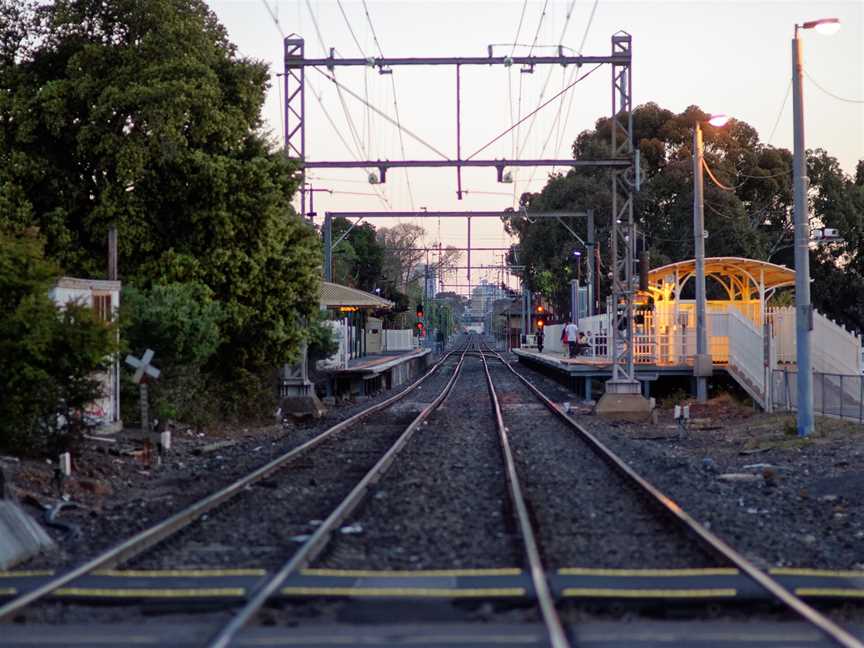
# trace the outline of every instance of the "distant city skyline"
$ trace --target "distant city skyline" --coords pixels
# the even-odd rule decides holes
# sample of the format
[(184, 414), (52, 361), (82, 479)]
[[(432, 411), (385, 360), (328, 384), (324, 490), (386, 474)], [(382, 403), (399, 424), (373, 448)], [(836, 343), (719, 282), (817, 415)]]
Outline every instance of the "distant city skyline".
[[(633, 36), (633, 93), (635, 106), (652, 101), (677, 113), (694, 104), (709, 112), (722, 112), (753, 125), (764, 143), (792, 148), (791, 61), (791, 41), (794, 23), (827, 16), (839, 17), (843, 28), (831, 38), (804, 31), (806, 145), (827, 150), (850, 175), (864, 152), (864, 32), (864, 3), (819, 1), (708, 2), (583, 0), (577, 2), (549, 1), (541, 21), (542, 1), (397, 2), (369, 0), (364, 4), (349, 0), (339, 3), (274, 0), (208, 0), (240, 54), (270, 63), (272, 85), (264, 110), (265, 127), (282, 143), (282, 32), (305, 37), (307, 56), (323, 56), (334, 46), (338, 57), (378, 56), (378, 45), (386, 56), (486, 55), (488, 44), (509, 44), (496, 52), (540, 52), (560, 43), (588, 55), (609, 54), (611, 34), (623, 29)], [(514, 184), (498, 184), (493, 169), (464, 170), (465, 200), (457, 201), (454, 169), (421, 169), (389, 172), (386, 184), (370, 185), (363, 169), (308, 173), (313, 184), (335, 193), (315, 193), (315, 212), (426, 208), (430, 210), (501, 210), (511, 206), (523, 191), (539, 191), (545, 183), (547, 169), (513, 169)], [(407, 135), (400, 139), (395, 128), (344, 91), (341, 96), (321, 73), (307, 72), (307, 154), (309, 159), (391, 159), (406, 158), (435, 158), (431, 151)], [(397, 68), (391, 77), (365, 68), (337, 71), (338, 81), (389, 115), (396, 116), (391, 84), (396, 83), (400, 123), (448, 156), (455, 157), (455, 86), (452, 68)], [(483, 67), (462, 69), (463, 156), (478, 148), (542, 102), (561, 90), (570, 71), (556, 66), (521, 75), (515, 66), (508, 69)], [(570, 157), (569, 147), (576, 135), (610, 112), (610, 70), (606, 65), (566, 94), (567, 103), (553, 102), (516, 131), (502, 138), (485, 152), (490, 157)], [(435, 222), (425, 218), (426, 243), (465, 246), (468, 235), (464, 221)], [(472, 245), (503, 246), (511, 243), (499, 221), (477, 218), (472, 227)], [(472, 265), (496, 263), (493, 252), (472, 253)], [(466, 273), (461, 270), (449, 283), (466, 285)], [(517, 47), (512, 47), (524, 5), (525, 11)], [(394, 219), (371, 221), (377, 228), (394, 225)], [(495, 276), (478, 271), (473, 282)]]

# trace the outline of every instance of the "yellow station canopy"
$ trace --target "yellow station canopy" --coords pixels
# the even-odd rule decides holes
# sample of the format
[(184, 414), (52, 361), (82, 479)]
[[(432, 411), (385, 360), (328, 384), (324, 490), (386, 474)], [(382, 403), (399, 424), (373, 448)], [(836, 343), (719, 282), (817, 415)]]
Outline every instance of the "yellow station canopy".
[[(705, 261), (705, 275), (715, 277), (725, 285), (729, 281), (741, 284), (749, 284), (758, 292), (760, 286), (766, 291), (795, 284), (795, 272), (787, 267), (759, 260), (737, 257), (707, 257)], [(680, 287), (695, 274), (695, 258), (666, 265), (653, 269), (649, 273), (649, 285), (657, 286), (663, 282), (664, 278), (677, 274)]]

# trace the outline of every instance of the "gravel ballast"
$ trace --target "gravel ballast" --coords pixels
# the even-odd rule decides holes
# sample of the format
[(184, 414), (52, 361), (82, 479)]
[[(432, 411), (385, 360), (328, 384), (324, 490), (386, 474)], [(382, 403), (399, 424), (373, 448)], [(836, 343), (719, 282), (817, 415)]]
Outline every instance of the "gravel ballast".
[(332, 568), (398, 569), (426, 569), (516, 567), (521, 565), (521, 543), (514, 534), (499, 442), (480, 358), (466, 355), (462, 371), (453, 389), (441, 406), (417, 432), (351, 519), (351, 524), (363, 532), (336, 538), (318, 566)]

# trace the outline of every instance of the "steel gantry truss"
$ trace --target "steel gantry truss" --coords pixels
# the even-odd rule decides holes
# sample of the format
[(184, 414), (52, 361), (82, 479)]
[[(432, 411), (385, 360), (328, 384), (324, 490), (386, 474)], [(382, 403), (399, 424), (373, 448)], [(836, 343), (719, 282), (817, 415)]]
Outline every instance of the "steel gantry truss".
[[(561, 46), (555, 56), (495, 56), (491, 45), (486, 57), (404, 57), (336, 58), (332, 49), (329, 58), (305, 58), (304, 38), (294, 34), (284, 39), (285, 149), (289, 157), (299, 161), (301, 173), (301, 213), (305, 214), (305, 169), (336, 168), (378, 169), (380, 183), (386, 182), (387, 171), (392, 168), (452, 168), (456, 169), (457, 197), (461, 199), (463, 195), (461, 169), (468, 167), (494, 167), (499, 182), (503, 182), (505, 168), (518, 166), (579, 167), (604, 167), (610, 169), (612, 198), (611, 213), (611, 235), (613, 323), (612, 350), (614, 361), (613, 375), (609, 387), (615, 391), (638, 392), (638, 383), (635, 379), (633, 350), (634, 246), (633, 194), (639, 173), (632, 173), (632, 183), (628, 176), (635, 166), (632, 114), (632, 37), (623, 31), (612, 35), (610, 56), (566, 56)], [(597, 159), (484, 159), (476, 157), (502, 134), (467, 157), (462, 156), (461, 127), (461, 66), (511, 66), (515, 64), (527, 71), (541, 65), (575, 66), (610, 64), (612, 68), (611, 144), (608, 158)], [(453, 66), (455, 70), (456, 92), (456, 157), (452, 159), (435, 149), (443, 159), (383, 160), (331, 160), (315, 161), (307, 159), (305, 117), (305, 68), (314, 68), (339, 87), (346, 90), (334, 77), (336, 67), (370, 67), (382, 74), (392, 74), (393, 68), (400, 66)], [(325, 218), (325, 273), (328, 277), (333, 243), (329, 226), (333, 217), (344, 216), (349, 218), (394, 217), (397, 212), (328, 213)], [(470, 220), (479, 212), (399, 212), (399, 216), (424, 217), (458, 216), (468, 218), (470, 247)], [(468, 269), (470, 285), (470, 248)], [(500, 217), (504, 213), (488, 212)]]
[[(607, 385), (607, 390), (616, 393), (639, 393), (639, 382), (635, 379), (634, 364), (634, 331), (633, 324), (635, 287), (634, 278), (635, 245), (636, 241), (634, 218), (634, 190), (638, 181), (638, 169), (634, 169), (632, 181), (626, 175), (633, 167), (624, 169), (613, 169), (611, 175), (612, 212), (611, 227), (612, 307), (612, 345), (613, 371), (612, 378)], [(632, 70), (630, 65), (612, 63), (612, 96), (611, 141), (610, 147), (613, 156), (634, 160), (634, 145), (632, 107)], [(628, 61), (631, 53), (631, 35), (620, 31), (612, 36), (613, 55), (626, 53)]]

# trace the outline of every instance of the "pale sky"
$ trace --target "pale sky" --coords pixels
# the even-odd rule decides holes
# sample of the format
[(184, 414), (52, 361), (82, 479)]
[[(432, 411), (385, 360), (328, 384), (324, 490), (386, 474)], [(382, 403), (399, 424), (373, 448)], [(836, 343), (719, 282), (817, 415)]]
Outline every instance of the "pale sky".
[[(864, 150), (864, 2), (788, 1), (779, 0), (694, 2), (679, 0), (599, 1), (586, 35), (594, 0), (549, 0), (541, 23), (544, 0), (528, 0), (516, 54), (525, 54), (537, 34), (535, 53), (551, 53), (559, 43), (578, 51), (584, 37), (583, 55), (608, 55), (611, 34), (623, 29), (633, 36), (633, 104), (651, 101), (677, 112), (694, 103), (708, 112), (722, 112), (752, 124), (764, 142), (792, 149), (792, 98), (785, 98), (791, 77), (791, 41), (794, 23), (824, 17), (839, 17), (843, 27), (829, 38), (810, 30), (803, 32), (805, 70), (817, 84), (846, 102), (828, 95), (805, 78), (805, 140), (808, 148), (824, 147), (851, 174)], [(385, 56), (486, 56), (488, 44), (514, 44), (523, 1), (367, 1), (369, 16)], [(470, 67), (462, 69), (462, 153), (464, 158), (509, 127), (521, 108), (523, 115), (540, 105), (540, 92), (549, 78), (543, 101), (560, 91), (571, 69), (538, 67), (533, 74), (520, 74), (518, 67)], [(559, 101), (552, 103), (519, 129), (519, 142), (510, 133), (477, 157), (570, 157), (569, 147), (577, 134), (611, 111), (611, 69), (607, 64), (569, 91), (559, 116)], [(267, 0), (285, 34), (297, 33), (306, 39), (306, 57), (324, 56), (315, 25), (316, 21), (325, 46), (346, 57), (379, 56), (362, 2), (342, 0), (347, 23), (335, 1)], [(401, 124), (452, 159), (456, 156), (455, 69), (451, 67), (397, 67), (394, 72)], [(207, 0), (242, 55), (268, 62), (274, 75), (264, 118), (282, 143), (282, 63), (281, 35), (262, 0)], [(463, 170), (464, 200), (457, 200), (455, 169), (413, 169), (408, 172), (414, 207), (432, 210), (501, 210), (513, 205), (514, 184), (497, 184), (494, 168)], [(412, 210), (405, 171), (390, 170), (386, 184), (368, 185), (365, 170), (310, 170), (313, 185), (344, 193), (315, 194), (315, 211)], [(335, 87), (321, 75), (307, 68), (307, 78), (354, 154), (343, 145), (311, 91), (306, 95), (307, 157), (311, 160), (352, 160), (359, 155)], [(365, 159), (397, 159), (402, 157), (396, 128), (343, 92)], [(340, 82), (391, 116), (395, 115), (390, 78), (364, 68), (336, 68)], [(509, 243), (498, 220), (474, 219), (472, 246), (501, 247)], [(548, 170), (523, 168), (513, 173), (517, 192), (541, 190)], [(466, 246), (465, 220), (448, 219), (440, 224), (440, 239), (445, 245)], [(441, 159), (436, 153), (404, 134), (405, 158)], [(471, 265), (495, 263), (496, 252), (474, 252)], [(438, 221), (425, 219), (429, 243), (439, 240)], [(474, 271), (473, 284), (485, 276), (494, 281), (496, 274)], [(377, 226), (390, 226), (399, 221), (391, 218), (371, 221)], [(512, 47), (498, 47), (495, 54), (508, 54)], [(452, 282), (465, 283), (464, 272)], [(565, 16), (572, 3), (569, 24)]]

